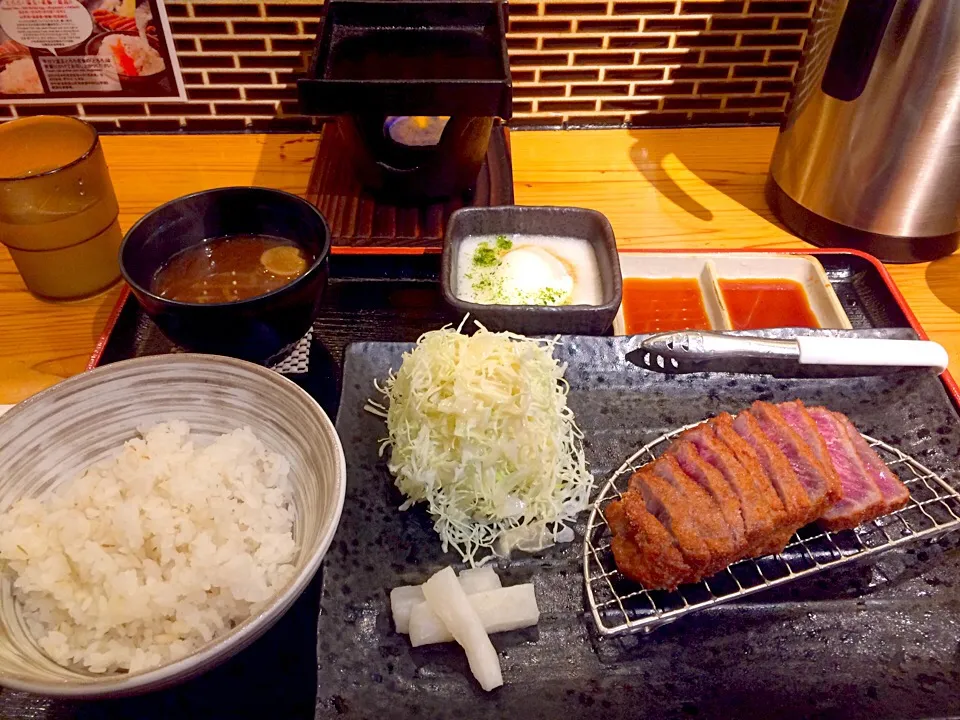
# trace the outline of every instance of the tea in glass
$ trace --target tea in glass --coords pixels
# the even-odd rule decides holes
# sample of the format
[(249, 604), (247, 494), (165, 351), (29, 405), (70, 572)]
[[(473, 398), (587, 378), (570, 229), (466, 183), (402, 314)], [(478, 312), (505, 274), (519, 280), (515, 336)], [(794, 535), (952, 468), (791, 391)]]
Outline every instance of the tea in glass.
[(118, 206), (97, 132), (91, 125), (70, 117), (41, 116), (18, 119), (0, 126), (0, 242), (7, 247), (28, 289), (40, 296), (57, 299), (77, 298), (93, 294), (113, 284), (119, 277), (118, 250), (122, 238), (118, 221)]

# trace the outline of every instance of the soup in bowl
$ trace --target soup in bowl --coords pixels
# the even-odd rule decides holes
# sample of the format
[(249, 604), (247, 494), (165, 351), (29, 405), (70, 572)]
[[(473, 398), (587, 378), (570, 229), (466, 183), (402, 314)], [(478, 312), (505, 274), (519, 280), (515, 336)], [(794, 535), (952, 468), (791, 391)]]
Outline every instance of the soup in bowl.
[(173, 200), (146, 215), (127, 234), (120, 248), (120, 269), (145, 312), (171, 341), (186, 350), (225, 355), (267, 364), (282, 358), (308, 331), (317, 314), (328, 277), (330, 234), (324, 218), (314, 206), (299, 197), (281, 191), (254, 187), (235, 187), (205, 191)]
[(158, 269), (151, 284), (153, 292), (166, 299), (203, 304), (246, 300), (278, 290), (306, 272), (313, 259), (306, 250), (285, 239), (261, 235), (238, 235), (212, 239), (179, 252)]

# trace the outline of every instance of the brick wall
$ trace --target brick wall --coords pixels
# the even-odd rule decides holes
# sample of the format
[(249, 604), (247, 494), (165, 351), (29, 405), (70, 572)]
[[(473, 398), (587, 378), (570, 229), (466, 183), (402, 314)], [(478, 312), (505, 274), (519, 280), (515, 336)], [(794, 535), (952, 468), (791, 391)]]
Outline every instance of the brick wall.
[[(778, 123), (782, 116), (814, 4), (813, 0), (513, 0), (510, 4), (509, 48), (514, 84), (514, 127), (630, 126), (662, 126)], [(187, 103), (123, 103), (44, 106), (0, 106), (0, 118), (52, 112), (82, 116), (103, 131), (257, 131), (310, 129), (317, 120), (297, 115), (295, 78), (304, 71), (322, 12), (322, 3), (299, 0), (166, 0), (188, 96)]]

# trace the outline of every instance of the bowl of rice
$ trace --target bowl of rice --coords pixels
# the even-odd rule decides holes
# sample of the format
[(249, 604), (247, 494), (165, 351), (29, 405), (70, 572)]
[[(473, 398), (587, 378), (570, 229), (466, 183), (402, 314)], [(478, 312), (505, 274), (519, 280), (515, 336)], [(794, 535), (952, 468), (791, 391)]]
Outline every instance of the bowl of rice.
[(129, 695), (171, 685), (206, 671), (240, 651), (271, 627), (310, 583), (332, 541), (344, 502), (345, 464), (341, 443), (329, 418), (310, 395), (278, 373), (247, 362), (219, 356), (180, 354), (127, 360), (75, 376), (27, 400), (0, 417), (0, 685), (45, 695), (82, 698)]

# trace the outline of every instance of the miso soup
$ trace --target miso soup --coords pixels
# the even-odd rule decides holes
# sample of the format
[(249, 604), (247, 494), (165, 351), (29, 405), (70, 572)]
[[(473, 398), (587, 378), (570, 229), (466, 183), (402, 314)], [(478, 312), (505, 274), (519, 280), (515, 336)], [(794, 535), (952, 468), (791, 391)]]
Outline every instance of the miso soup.
[(186, 249), (170, 258), (154, 275), (151, 289), (158, 296), (172, 300), (193, 303), (213, 303), (234, 302), (260, 296), (283, 287), (302, 275), (315, 260), (309, 253), (288, 240), (262, 235), (238, 235), (213, 239)]

